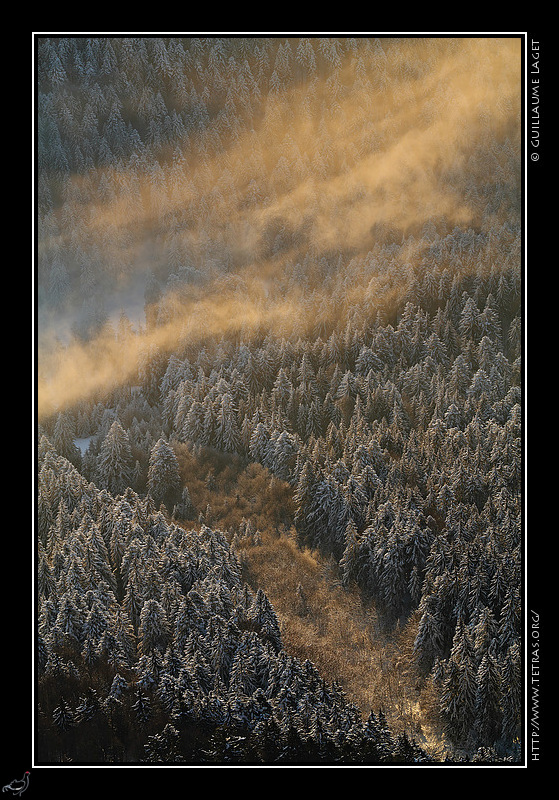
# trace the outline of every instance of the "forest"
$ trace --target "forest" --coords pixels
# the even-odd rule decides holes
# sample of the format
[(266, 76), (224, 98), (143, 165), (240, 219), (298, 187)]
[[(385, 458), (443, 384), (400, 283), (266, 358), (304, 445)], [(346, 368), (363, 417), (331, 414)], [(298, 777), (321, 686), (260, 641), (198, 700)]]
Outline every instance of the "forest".
[(34, 757), (38, 765), (359, 766), (521, 765), (523, 761), (523, 354), (521, 37), (116, 36), (42, 35), (35, 38), (36, 174), (36, 452)]

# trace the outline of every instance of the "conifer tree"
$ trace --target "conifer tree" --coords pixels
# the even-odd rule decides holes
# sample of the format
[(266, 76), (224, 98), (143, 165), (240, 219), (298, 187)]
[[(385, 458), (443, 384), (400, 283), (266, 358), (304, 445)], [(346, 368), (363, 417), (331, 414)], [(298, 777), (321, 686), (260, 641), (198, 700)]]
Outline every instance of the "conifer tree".
[(472, 731), (472, 727), (476, 714), (477, 673), (473, 644), (470, 633), (462, 622), (457, 626), (453, 639), (453, 644), (447, 666), (444, 684), (441, 693), (441, 706), (449, 734), (454, 741), (465, 742)]
[(501, 669), (501, 688), (502, 732), (507, 742), (514, 742), (519, 740), (521, 734), (522, 716), (522, 663), (519, 642), (514, 642), (507, 651)]
[(282, 647), (280, 627), (276, 614), (266, 594), (259, 588), (256, 593), (255, 597), (249, 612), (249, 616), (255, 623), (264, 641), (269, 642), (278, 653)]
[(65, 698), (60, 698), (59, 705), (54, 710), (52, 716), (55, 723), (60, 732), (67, 732), (75, 723), (74, 713)]
[(128, 433), (124, 429), (119, 421), (115, 419), (104, 439), (97, 460), (96, 472), (98, 485), (114, 494), (122, 494), (129, 485), (132, 478), (133, 464), (133, 458)]
[(477, 684), (475, 708), (475, 729), (480, 745), (493, 745), (501, 732), (502, 721), (501, 706), (501, 676), (499, 667), (492, 647), (490, 647), (483, 657), (477, 673)]
[(160, 438), (153, 447), (150, 453), (148, 473), (148, 490), (153, 500), (157, 504), (164, 503), (171, 511), (180, 496), (181, 482), (178, 461), (173, 449), (164, 438)]
[(217, 447), (227, 452), (234, 453), (239, 451), (241, 440), (240, 430), (238, 425), (237, 412), (233, 404), (233, 399), (229, 393), (225, 393), (222, 397), (217, 416), (215, 428), (215, 439)]
[(347, 587), (359, 577), (359, 562), (360, 550), (358, 542), (357, 528), (353, 519), (350, 519), (346, 525), (345, 534), (345, 541), (343, 553), (339, 563), (341, 568), (343, 585)]
[[(360, 159), (379, 160), (406, 138), (401, 115), (377, 116), (395, 79), (406, 109), (416, 100), (424, 133), (429, 134), (445, 92), (424, 97), (419, 90), (448, 55), (459, 65), (476, 40), (246, 37), (56, 37), (38, 41), (38, 161), (39, 295), (50, 310), (71, 312), (74, 293), (87, 298), (71, 327), (80, 338), (100, 330), (106, 294), (132, 280), (136, 239), (149, 247), (151, 270), (144, 296), (147, 333), (172, 321), (185, 325), (169, 353), (153, 345), (142, 350), (130, 382), (68, 412), (52, 408), (38, 436), (38, 572), (41, 725), (44, 742), (72, 712), (71, 736), (53, 737), (47, 748), (58, 761), (84, 754), (114, 758), (128, 755), (153, 764), (179, 755), (176, 733), (204, 764), (280, 758), (280, 762), (421, 763), (424, 757), (408, 735), (392, 737), (380, 716), (362, 724), (336, 689), (320, 682), (308, 665), (282, 655), (278, 625), (264, 599), (240, 584), (240, 562), (211, 528), (184, 531), (177, 523), (193, 513), (171, 452), (190, 469), (192, 497), (204, 497), (199, 519), (233, 519), (237, 509), (226, 505), (217, 467), (227, 462), (228, 495), (240, 457), (253, 459), (292, 486), (298, 542), (337, 560), (344, 586), (352, 583), (382, 610), (383, 621), (415, 625), (415, 660), (424, 679), (431, 672), (449, 742), (466, 749), (475, 762), (499, 761), (505, 748), (515, 754), (521, 729), (521, 542), (519, 521), (521, 480), (522, 329), (518, 178), (521, 155), (505, 78), (499, 105), (484, 104), (475, 120), (484, 134), (468, 144), (466, 176), (459, 156), (453, 163), (452, 181), (471, 213), (472, 227), (434, 212), (449, 171), (424, 170), (435, 202), (411, 230), (375, 222), (360, 248), (351, 225), (353, 212), (366, 207), (372, 184), (357, 183)], [(214, 336), (202, 317), (183, 318), (180, 301), (203, 300), (220, 280), (271, 325)], [(143, 697), (128, 689), (100, 703), (105, 717), (92, 713), (86, 682), (103, 680), (119, 669)], [(249, 559), (261, 537), (253, 517), (233, 525)], [(263, 255), (282, 265), (255, 283), (239, 278), (239, 267), (262, 262)], [(122, 315), (113, 338), (123, 352), (136, 341), (129, 320)], [(288, 194), (306, 202), (299, 219), (285, 212), (286, 191), (299, 183), (305, 190)], [(114, 741), (93, 748), (77, 741), (109, 726)], [(319, 233), (333, 199), (338, 220), (323, 248)], [(75, 435), (93, 438), (81, 462), (75, 453)], [(311, 191), (333, 176), (343, 195)], [(299, 312), (278, 320), (276, 301), (283, 312), (294, 299)], [(140, 735), (128, 736), (137, 711), (145, 726)], [(157, 603), (167, 619), (166, 636), (157, 636), (159, 613)], [(389, 213), (400, 191), (388, 179)], [(190, 342), (190, 330), (204, 337), (199, 347)]]
[(57, 452), (77, 467), (81, 464), (80, 452), (75, 443), (75, 425), (71, 415), (64, 413), (58, 413), (52, 437), (52, 443)]
[(167, 616), (161, 604), (155, 599), (148, 599), (143, 606), (140, 615), (138, 633), (138, 651), (140, 655), (147, 656), (154, 650), (164, 653), (169, 643), (170, 637), (170, 631)]

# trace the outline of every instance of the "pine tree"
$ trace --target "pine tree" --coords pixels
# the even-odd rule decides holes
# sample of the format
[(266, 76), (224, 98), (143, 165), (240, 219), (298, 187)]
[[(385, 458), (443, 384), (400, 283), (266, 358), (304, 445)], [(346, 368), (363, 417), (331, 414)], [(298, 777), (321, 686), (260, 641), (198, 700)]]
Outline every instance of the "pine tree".
[(64, 732), (68, 731), (75, 723), (74, 713), (68, 703), (64, 698), (60, 698), (59, 705), (53, 710), (52, 717), (59, 731)]
[(108, 614), (99, 601), (95, 600), (85, 619), (82, 632), (84, 644), (84, 648), (87, 647), (96, 649), (102, 635), (108, 626)]
[(183, 420), (183, 416), (187, 403), (183, 407), (180, 403), (179, 405), (175, 419), (175, 427), (181, 440), (197, 443), (201, 443), (204, 435), (204, 406), (200, 401), (188, 399), (190, 404)]
[(255, 623), (264, 641), (270, 643), (277, 653), (282, 649), (282, 645), (280, 627), (276, 614), (268, 598), (263, 591), (259, 588), (256, 594), (252, 605), (249, 611), (249, 616)]
[(151, 701), (147, 693), (140, 688), (138, 688), (135, 695), (136, 699), (132, 706), (132, 709), (141, 725), (145, 725), (150, 719), (152, 715), (152, 706)]
[(75, 426), (73, 418), (69, 414), (63, 413), (58, 413), (52, 437), (52, 443), (57, 452), (78, 468), (81, 462), (80, 452), (75, 443)]
[(390, 616), (395, 619), (403, 610), (406, 597), (406, 580), (403, 556), (403, 546), (399, 541), (397, 535), (390, 534), (381, 559), (377, 563), (376, 569), (380, 598)]
[(521, 632), (521, 606), (520, 593), (517, 586), (509, 586), (506, 591), (506, 596), (500, 613), (499, 624), (499, 645), (502, 650), (506, 650), (513, 645), (519, 640)]
[(476, 695), (478, 681), (474, 649), (470, 633), (464, 624), (460, 623), (456, 628), (451, 652), (446, 669), (446, 673), (440, 697), (441, 703), (441, 708), (449, 735), (454, 741), (465, 742), (472, 732), (472, 726), (476, 716)]
[(251, 458), (256, 462), (264, 464), (267, 458), (269, 444), (270, 442), (270, 435), (266, 425), (262, 422), (258, 422), (255, 427), (251, 435), (249, 450)]
[(478, 737), (479, 744), (485, 746), (494, 744), (501, 732), (502, 721), (501, 708), (501, 674), (492, 646), (483, 657), (477, 673), (477, 685), (475, 709), (475, 730)]
[(303, 78), (308, 79), (315, 75), (316, 69), (316, 59), (313, 44), (313, 39), (306, 37), (301, 37), (298, 44), (295, 57)]
[(132, 478), (133, 464), (133, 458), (128, 434), (123, 428), (119, 421), (115, 419), (102, 443), (97, 462), (96, 472), (98, 485), (114, 494), (122, 494), (130, 484)]
[(299, 474), (297, 486), (294, 493), (295, 509), (295, 515), (294, 519), (297, 531), (297, 535), (298, 541), (302, 544), (309, 541), (312, 531), (312, 527), (309, 523), (308, 518), (314, 493), (316, 479), (310, 460), (305, 460)]
[(194, 513), (194, 510), (190, 494), (188, 487), (185, 486), (182, 491), (181, 497), (179, 503), (176, 504), (173, 510), (173, 515), (182, 519), (186, 519), (191, 518)]
[(170, 631), (167, 616), (161, 604), (156, 599), (148, 599), (143, 606), (140, 615), (138, 633), (138, 651), (140, 655), (147, 656), (154, 650), (164, 653), (170, 641)]
[(181, 482), (178, 460), (171, 446), (161, 437), (152, 448), (149, 459), (148, 476), (148, 490), (153, 500), (158, 505), (163, 502), (171, 511), (180, 498)]
[(79, 648), (82, 638), (82, 631), (84, 623), (83, 615), (70, 594), (66, 593), (63, 597), (60, 603), (58, 613), (55, 624), (55, 629), (62, 634), (65, 641), (69, 643), (70, 647)]
[(342, 582), (345, 587), (349, 587), (351, 583), (357, 579), (359, 574), (359, 562), (360, 550), (358, 542), (357, 528), (354, 521), (351, 518), (346, 525), (345, 534), (345, 543), (343, 553), (339, 563), (342, 576)]
[(298, 444), (296, 438), (286, 430), (282, 430), (275, 442), (271, 462), (271, 467), (274, 473), (281, 479), (288, 482), (293, 481), (293, 471), (298, 450)]
[(443, 623), (437, 610), (435, 598), (431, 598), (427, 595), (421, 603), (420, 608), (423, 612), (418, 627), (416, 637), (414, 643), (414, 653), (420, 668), (427, 671), (432, 667), (436, 660), (442, 655), (444, 643)]
[(180, 731), (170, 723), (167, 723), (160, 734), (150, 735), (146, 744), (144, 744), (144, 759), (141, 760), (146, 763), (171, 763), (175, 764), (184, 762), (185, 759), (181, 752), (180, 743)]
[(230, 677), (230, 691), (238, 695), (251, 695), (256, 688), (256, 677), (253, 656), (247, 643), (246, 637), (243, 637), (233, 658)]
[(522, 660), (519, 642), (514, 642), (507, 651), (501, 669), (502, 723), (502, 732), (506, 741), (510, 743), (517, 742), (521, 734), (523, 701), (522, 688)]
[(222, 449), (226, 452), (235, 453), (240, 450), (241, 439), (236, 410), (233, 403), (233, 399), (229, 393), (225, 393), (222, 397), (217, 416), (215, 427), (215, 442), (218, 449)]

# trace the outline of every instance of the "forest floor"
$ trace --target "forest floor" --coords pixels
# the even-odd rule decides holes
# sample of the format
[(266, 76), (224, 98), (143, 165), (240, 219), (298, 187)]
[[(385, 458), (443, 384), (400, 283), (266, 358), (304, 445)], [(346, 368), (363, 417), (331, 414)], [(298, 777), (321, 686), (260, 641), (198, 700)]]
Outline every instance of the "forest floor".
[[(187, 446), (175, 445), (184, 482), (188, 486), (195, 510), (204, 510), (204, 524), (226, 531), (241, 531), (246, 520), (258, 534), (236, 537), (234, 545), (243, 567), (244, 579), (253, 590), (261, 588), (272, 603), (280, 625), (284, 650), (302, 660), (309, 659), (326, 680), (337, 683), (366, 719), (371, 711), (383, 711), (392, 733), (405, 733), (434, 758), (439, 759), (445, 748), (433, 689), (429, 682), (420, 679), (414, 667), (412, 652), (417, 620), (413, 618), (395, 626), (388, 626), (374, 606), (366, 603), (357, 591), (342, 587), (335, 561), (297, 545), (295, 536), (292, 489), (259, 464), (244, 464), (233, 457), (218, 459), (215, 452), (202, 452), (194, 456)], [(210, 472), (212, 476), (210, 489), (206, 477)]]
[(262, 588), (272, 603), (280, 624), (284, 649), (300, 659), (312, 661), (325, 679), (341, 686), (349, 700), (359, 707), (365, 720), (371, 710), (377, 713), (382, 710), (393, 733), (405, 733), (436, 759), (440, 758), (444, 748), (433, 691), (429, 683), (420, 680), (414, 668), (411, 650), (415, 627), (413, 619), (405, 627), (386, 628), (374, 607), (367, 607), (357, 593), (341, 587), (335, 564), (308, 550), (301, 550), (290, 535), (263, 533), (258, 544), (252, 545), (242, 551), (242, 560), (247, 582), (254, 588)]

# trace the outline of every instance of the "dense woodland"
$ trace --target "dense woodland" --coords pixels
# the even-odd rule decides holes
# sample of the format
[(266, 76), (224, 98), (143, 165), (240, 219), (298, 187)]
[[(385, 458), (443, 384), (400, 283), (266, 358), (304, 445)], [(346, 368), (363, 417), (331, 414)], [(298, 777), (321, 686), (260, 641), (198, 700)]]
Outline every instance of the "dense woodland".
[[(55, 388), (57, 370), (78, 348), (87, 347), (104, 365), (127, 353), (103, 385), (80, 397), (49, 394), (37, 423), (37, 763), (334, 764), (519, 763), (522, 731), (522, 341), (520, 44), (514, 38), (481, 41), (481, 49), (495, 61), (479, 70), (479, 41), (459, 38), (56, 37), (37, 38), (37, 282), (40, 380)], [(378, 624), (397, 641), (406, 632), (417, 695), (430, 696), (440, 748), (430, 748), (396, 725), (394, 708), (374, 707), (365, 714), (339, 678), (323, 675), (312, 660), (287, 649), (289, 620), (281, 619), (249, 567), (263, 535), (286, 539), (333, 567), (340, 586), (376, 612)]]

